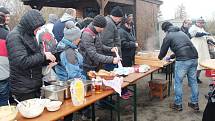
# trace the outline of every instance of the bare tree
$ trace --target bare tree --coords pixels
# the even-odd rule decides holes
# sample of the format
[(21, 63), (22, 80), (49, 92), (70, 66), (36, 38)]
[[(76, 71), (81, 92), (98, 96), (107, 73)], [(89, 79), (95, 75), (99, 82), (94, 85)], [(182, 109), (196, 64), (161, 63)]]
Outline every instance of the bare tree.
[(187, 18), (187, 14), (185, 6), (182, 4), (181, 5), (180, 4), (176, 10), (175, 15), (175, 19), (186, 19)]

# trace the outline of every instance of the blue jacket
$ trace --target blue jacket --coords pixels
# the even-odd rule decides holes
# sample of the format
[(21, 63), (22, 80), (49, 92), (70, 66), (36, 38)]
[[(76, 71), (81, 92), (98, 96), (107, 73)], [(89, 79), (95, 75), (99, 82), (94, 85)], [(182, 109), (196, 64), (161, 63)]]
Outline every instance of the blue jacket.
[(82, 55), (78, 52), (77, 47), (76, 45), (75, 45), (70, 41), (63, 38), (59, 43), (57, 47), (57, 49), (61, 50), (64, 49), (64, 50), (60, 55), (60, 62), (56, 67), (55, 65), (55, 70), (57, 75), (61, 81), (66, 81), (70, 79), (79, 78), (83, 79), (81, 80), (86, 80), (86, 75), (83, 70), (83, 59)]

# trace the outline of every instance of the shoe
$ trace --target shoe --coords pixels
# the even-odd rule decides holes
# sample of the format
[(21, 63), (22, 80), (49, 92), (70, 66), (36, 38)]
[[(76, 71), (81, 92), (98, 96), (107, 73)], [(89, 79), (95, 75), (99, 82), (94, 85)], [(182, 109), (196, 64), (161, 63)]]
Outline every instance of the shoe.
[(174, 103), (172, 104), (170, 104), (170, 108), (175, 110), (178, 111), (182, 111), (183, 110), (182, 105), (178, 105)]
[(199, 110), (199, 106), (198, 103), (194, 103), (196, 104), (189, 102), (188, 103), (188, 107), (189, 107), (197, 111)]
[(203, 82), (198, 78), (197, 79), (197, 83), (200, 84)]

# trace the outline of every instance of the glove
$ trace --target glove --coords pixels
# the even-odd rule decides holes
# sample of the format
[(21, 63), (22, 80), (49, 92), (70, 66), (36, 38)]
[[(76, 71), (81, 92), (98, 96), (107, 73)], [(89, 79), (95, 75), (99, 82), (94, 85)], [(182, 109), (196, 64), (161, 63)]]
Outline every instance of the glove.
[(197, 32), (195, 36), (196, 37), (201, 37), (207, 35), (211, 35), (209, 33), (205, 33), (201, 32), (203, 33)]

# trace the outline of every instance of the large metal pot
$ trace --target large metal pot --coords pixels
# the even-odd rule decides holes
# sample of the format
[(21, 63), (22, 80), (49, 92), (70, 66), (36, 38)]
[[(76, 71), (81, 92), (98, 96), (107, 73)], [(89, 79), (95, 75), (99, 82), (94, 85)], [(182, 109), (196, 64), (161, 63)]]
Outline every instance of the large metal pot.
[(58, 100), (62, 102), (64, 101), (64, 93), (66, 89), (67, 88), (55, 85), (51, 85), (42, 87), (41, 88), (44, 94), (43, 96), (46, 98), (53, 100)]
[(57, 81), (53, 82), (50, 84), (60, 86), (65, 88), (64, 95), (65, 100), (66, 99), (70, 99), (71, 97), (70, 86), (70, 82), (68, 81)]

